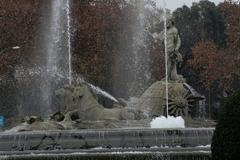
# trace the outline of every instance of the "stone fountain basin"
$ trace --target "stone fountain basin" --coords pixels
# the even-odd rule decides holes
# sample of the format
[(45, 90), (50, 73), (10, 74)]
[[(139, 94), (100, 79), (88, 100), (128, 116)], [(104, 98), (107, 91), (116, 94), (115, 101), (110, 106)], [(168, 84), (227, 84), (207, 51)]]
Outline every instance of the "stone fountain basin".
[(0, 155), (0, 159), (9, 160), (74, 160), (130, 160), (136, 159), (140, 160), (144, 160), (148, 159), (155, 160), (196, 160), (211, 160), (211, 152), (209, 151), (209, 147), (194, 147), (180, 148), (182, 147), (176, 148), (161, 148), (154, 147), (156, 148), (146, 148), (130, 149), (132, 148), (126, 149), (105, 149), (71, 150), (65, 150), (61, 152), (57, 150), (51, 151), (33, 151), (35, 152), (29, 151), (7, 152), (9, 154)]
[(162, 129), (136, 128), (128, 129), (121, 128), (123, 129), (114, 129), (92, 130), (78, 130), (56, 131), (42, 131), (20, 132), (4, 132), (0, 133), (0, 152), (2, 153), (24, 151), (58, 151), (92, 149), (100, 148), (103, 149), (126, 149), (135, 150), (144, 148), (148, 149), (155, 148), (192, 148), (200, 146), (209, 146), (211, 143), (212, 137), (214, 130), (213, 128), (196, 128), (174, 129)]

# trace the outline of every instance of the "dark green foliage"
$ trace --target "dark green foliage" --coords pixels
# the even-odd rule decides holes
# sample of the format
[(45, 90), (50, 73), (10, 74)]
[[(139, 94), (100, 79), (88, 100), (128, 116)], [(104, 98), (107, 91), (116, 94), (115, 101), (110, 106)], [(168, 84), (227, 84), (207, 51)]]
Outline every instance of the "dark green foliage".
[(218, 124), (215, 131), (213, 138), (212, 147), (213, 160), (227, 160), (240, 159), (240, 107), (240, 92), (239, 92), (234, 95), (228, 98), (226, 98), (222, 100), (220, 112)]
[(182, 46), (181, 48), (184, 55), (187, 58), (191, 57), (191, 49), (195, 43), (201, 40), (208, 41), (206, 40), (211, 40), (215, 42), (218, 46), (224, 47), (226, 42), (225, 43), (226, 38), (225, 31), (225, 27), (223, 14), (219, 7), (214, 4), (213, 2), (207, 1), (201, 1), (198, 3), (194, 3), (192, 7), (190, 8), (186, 6), (179, 8), (175, 11), (173, 13), (176, 25), (179, 30), (182, 42)]
[[(179, 8), (173, 12), (173, 16), (175, 20), (175, 24), (179, 31), (182, 43), (180, 50), (183, 56), (184, 60), (183, 65), (179, 67), (179, 72), (187, 78), (188, 83), (201, 93), (207, 97), (211, 96), (211, 102), (207, 101), (207, 105), (209, 104), (210, 108), (215, 108), (219, 107), (213, 105), (219, 100), (218, 97), (221, 97), (221, 92), (218, 91), (216, 87), (211, 88), (211, 92), (207, 91), (203, 86), (198, 84), (200, 84), (199, 80), (200, 78), (198, 73), (188, 64), (188, 60), (192, 58), (192, 47), (200, 41), (212, 41), (221, 48), (224, 48), (226, 44), (225, 25), (225, 20), (222, 12), (219, 6), (217, 6), (212, 2), (205, 0), (203, 0), (198, 3), (194, 3), (192, 7), (184, 6)], [(213, 95), (209, 95), (210, 92)]]

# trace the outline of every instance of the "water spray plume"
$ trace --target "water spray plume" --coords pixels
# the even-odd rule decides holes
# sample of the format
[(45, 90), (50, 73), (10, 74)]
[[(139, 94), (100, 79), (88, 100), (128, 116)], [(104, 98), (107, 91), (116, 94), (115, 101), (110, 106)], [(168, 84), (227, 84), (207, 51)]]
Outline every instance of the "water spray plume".
[(167, 43), (167, 21), (166, 8), (166, 4), (165, 0), (163, 0), (164, 4), (164, 37), (165, 53), (165, 75), (166, 91), (166, 116), (167, 118), (169, 114), (168, 111), (168, 105), (169, 107), (168, 101), (169, 97), (168, 99), (168, 58)]
[(66, 7), (67, 13), (67, 30), (68, 36), (67, 34), (68, 42), (68, 63), (69, 83), (71, 86), (72, 82), (72, 67), (71, 63), (72, 59), (71, 50), (71, 33), (70, 28), (71, 30), (71, 26), (70, 22), (71, 24), (70, 12), (71, 0), (68, 0), (67, 3), (67, 9)]

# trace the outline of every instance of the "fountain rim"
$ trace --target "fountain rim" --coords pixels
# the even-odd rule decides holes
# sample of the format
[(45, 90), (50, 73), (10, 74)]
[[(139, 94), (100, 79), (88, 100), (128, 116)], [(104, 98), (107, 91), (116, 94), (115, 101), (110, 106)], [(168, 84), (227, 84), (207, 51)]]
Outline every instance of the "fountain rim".
[(42, 150), (30, 151), (11, 151), (5, 152), (7, 151), (1, 152), (0, 153), (0, 158), (1, 156), (12, 155), (32, 155), (36, 156), (41, 155), (47, 155), (45, 154), (52, 155), (97, 155), (95, 154), (109, 155), (118, 153), (125, 154), (147, 154), (159, 152), (160, 153), (168, 153), (170, 152), (174, 154), (181, 153), (192, 153), (190, 154), (197, 153), (211, 153), (210, 148), (210, 146), (204, 147), (199, 147), (201, 146), (197, 147), (191, 147), (183, 148), (185, 147), (172, 148), (168, 147), (170, 148), (165, 147), (165, 148), (158, 147), (152, 148), (113, 148), (109, 149), (105, 148), (101, 149), (86, 149), (66, 150), (58, 150), (46, 151)]
[(202, 128), (123, 128), (105, 129), (88, 129), (70, 130), (47, 130), (29, 131), (15, 132), (11, 131), (11, 132), (6, 131), (4, 132), (0, 132), (0, 136), (9, 135), (23, 135), (42, 134), (50, 134), (67, 133), (94, 133), (99, 132), (97, 133), (102, 133), (109, 132), (107, 133), (114, 132), (130, 132), (135, 131), (139, 132), (144, 131), (156, 131), (154, 132), (163, 131), (192, 131), (190, 130), (199, 131), (205, 131), (209, 130), (213, 131), (216, 129), (212, 127), (208, 128), (204, 127)]

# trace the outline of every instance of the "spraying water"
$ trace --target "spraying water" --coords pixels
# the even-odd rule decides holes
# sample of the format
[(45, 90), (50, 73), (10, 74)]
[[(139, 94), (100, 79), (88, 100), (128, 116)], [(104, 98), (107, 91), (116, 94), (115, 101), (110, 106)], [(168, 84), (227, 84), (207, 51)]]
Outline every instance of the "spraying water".
[[(51, 6), (50, 11), (48, 17), (46, 17), (47, 21), (47, 27), (45, 27), (42, 34), (45, 38), (43, 42), (39, 42), (44, 44), (42, 47), (46, 50), (44, 54), (45, 62), (42, 67), (45, 68), (45, 72), (42, 73), (41, 90), (42, 95), (41, 106), (41, 115), (45, 116), (49, 115), (52, 111), (52, 102), (54, 90), (57, 85), (68, 80), (68, 83), (71, 84), (72, 82), (71, 54), (71, 45), (70, 22), (70, 0), (53, 0), (50, 2)], [(65, 81), (57, 82), (56, 78), (52, 75), (63, 75)]]
[(166, 79), (165, 77), (166, 89), (166, 116), (167, 118), (169, 114), (168, 113), (168, 106), (169, 108), (168, 99), (169, 99), (168, 94), (168, 58), (167, 43), (167, 21), (166, 8), (166, 4), (165, 0), (164, 1), (164, 37), (165, 53), (165, 75)]
[(68, 38), (67, 36), (68, 40), (68, 71), (69, 75), (68, 76), (70, 86), (72, 83), (72, 67), (71, 63), (72, 59), (71, 54), (71, 34), (70, 29), (71, 25), (70, 22), (71, 24), (70, 13), (70, 9), (71, 3), (70, 5), (71, 1), (69, 0), (67, 2), (67, 9), (66, 7), (67, 15), (67, 34)]
[(53, 79), (48, 75), (51, 74), (51, 75), (59, 72), (57, 65), (58, 61), (57, 46), (60, 40), (60, 27), (59, 23), (61, 15), (61, 9), (63, 1), (64, 0), (54, 0), (51, 5), (51, 9), (49, 21), (49, 26), (47, 30), (46, 29), (44, 34), (48, 34), (47, 38), (45, 42), (46, 52), (46, 71), (44, 75), (43, 73), (43, 81), (41, 89), (42, 91), (42, 112), (45, 111), (43, 115), (44, 116), (48, 116), (51, 112), (51, 101), (52, 83)]
[(167, 116), (169, 117), (160, 116), (162, 117), (158, 117), (152, 120), (150, 124), (151, 128), (185, 128), (185, 122), (183, 118), (181, 117)]
[(98, 87), (86, 82), (84, 83), (87, 83), (95, 92), (95, 93), (99, 94), (107, 98), (108, 98), (117, 103), (119, 103), (119, 101), (117, 99), (107, 92)]
[(169, 105), (169, 101), (168, 103), (169, 98), (168, 81), (168, 52), (167, 47), (168, 49), (167, 38), (167, 17), (166, 4), (165, 0), (163, 0), (164, 4), (164, 39), (165, 51), (164, 49), (165, 55), (165, 82), (166, 104), (166, 117), (163, 116), (159, 117), (156, 118), (152, 120), (150, 124), (151, 128), (185, 128), (185, 122), (183, 118), (182, 117), (178, 117), (170, 116), (168, 111)]

